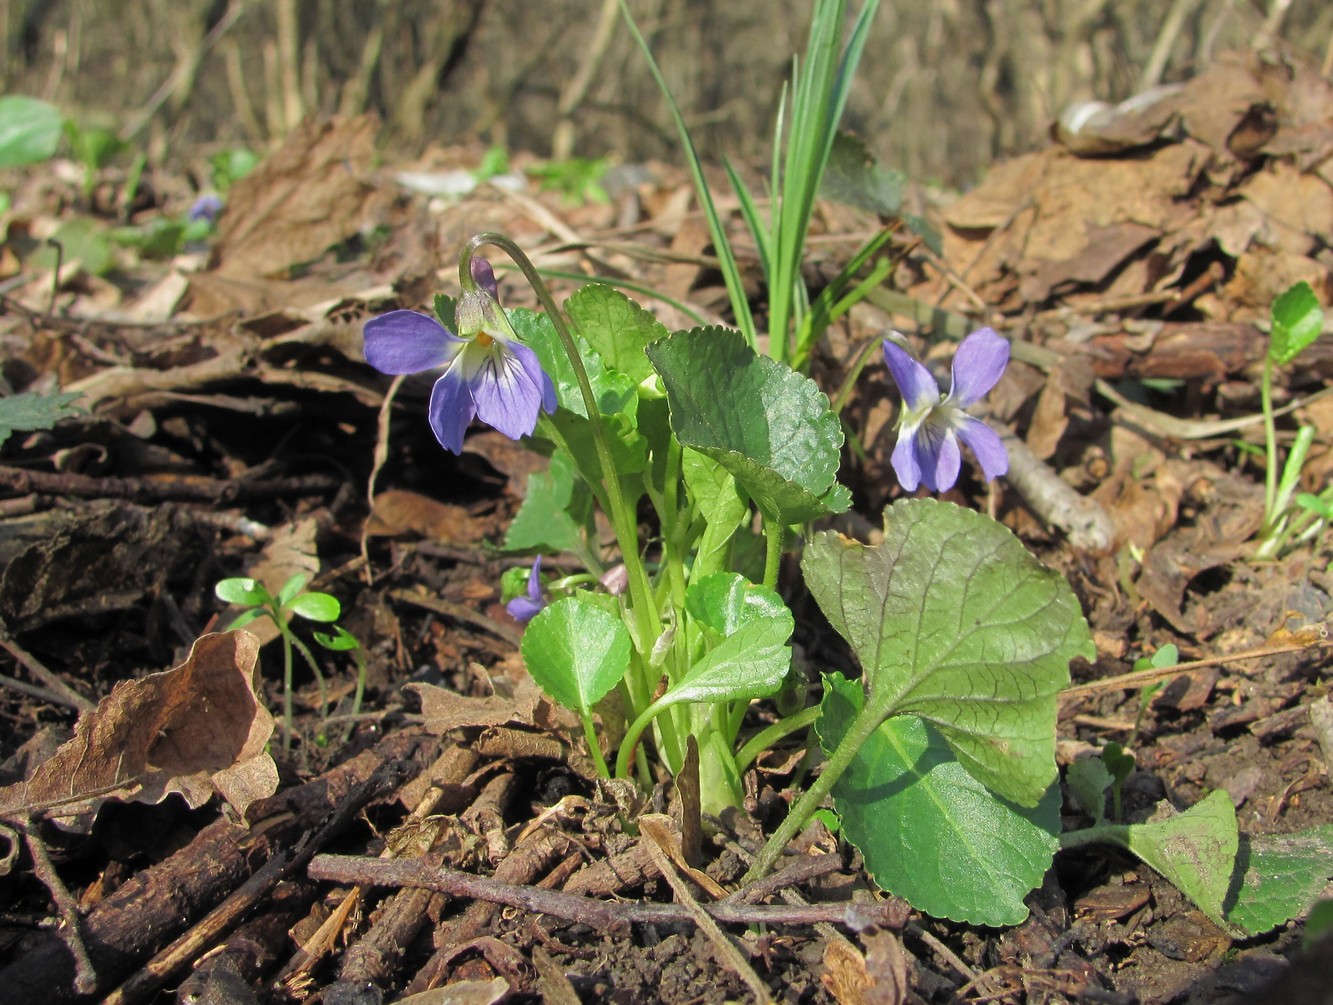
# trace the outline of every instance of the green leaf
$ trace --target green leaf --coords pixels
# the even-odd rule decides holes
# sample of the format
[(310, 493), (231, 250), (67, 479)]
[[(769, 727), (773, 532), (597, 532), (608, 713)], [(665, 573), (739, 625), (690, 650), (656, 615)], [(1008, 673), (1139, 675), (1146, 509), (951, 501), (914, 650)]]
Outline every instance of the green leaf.
[(56, 107), (42, 100), (22, 95), (7, 95), (0, 98), (0, 168), (16, 167), (41, 162), (53, 156), (59, 145), (65, 120)]
[(790, 625), (792, 617), (782, 598), (774, 591), (761, 585), (752, 583), (736, 573), (718, 572), (704, 577), (687, 588), (685, 609), (696, 620), (723, 636), (730, 636), (744, 626), (759, 620), (783, 620)]
[(828, 532), (817, 534), (806, 549), (802, 565), (808, 587), (833, 626), (848, 641), (865, 671), (871, 707), (884, 717), (906, 713), (920, 715), (940, 731), (965, 769), (996, 792), (1024, 806), (1036, 805), (1055, 779), (1056, 694), (1069, 682), (1068, 663), (1076, 656), (1095, 659), (1095, 650), (1076, 598), (1063, 577), (1039, 564), (1007, 529), (985, 516), (935, 499), (902, 500), (885, 511), (885, 540), (872, 548)]
[(28, 431), (50, 429), (61, 419), (83, 414), (83, 409), (71, 407), (71, 403), (83, 395), (78, 392), (58, 392), (50, 393), (27, 392), (0, 398), (0, 444), (4, 443), (15, 430)]
[(301, 593), (284, 606), (292, 613), (309, 620), (327, 623), (335, 622), (341, 615), (341, 606), (338, 600), (329, 594), (318, 592)]
[(728, 564), (727, 557), (730, 543), (748, 511), (748, 504), (738, 492), (734, 478), (727, 469), (711, 458), (695, 450), (684, 448), (681, 453), (681, 467), (687, 490), (695, 508), (705, 521), (705, 530), (695, 545), (695, 559), (690, 571), (691, 580), (724, 569)]
[(791, 613), (784, 607), (779, 615), (767, 617), (744, 625), (703, 656), (655, 705), (658, 709), (683, 702), (723, 702), (747, 700), (772, 695), (780, 689), (790, 667), (791, 653), (786, 644), (794, 628)]
[[(888, 720), (874, 732), (833, 787), (834, 802), (843, 822), (843, 834), (861, 850), (868, 870), (881, 888), (905, 898), (916, 908), (934, 916), (970, 923), (998, 926), (1019, 924), (1028, 916), (1023, 897), (1040, 883), (1058, 845), (1060, 788), (1052, 784), (1034, 808), (1024, 808), (994, 795), (959, 765), (942, 736), (918, 718), (908, 716)], [(831, 755), (864, 705), (861, 686), (837, 675), (825, 675), (825, 694), (816, 728), (823, 750)]]
[(304, 588), (310, 580), (310, 574), (302, 572), (293, 574), (286, 580), (276, 596), (276, 600), (279, 607), (288, 607), (291, 603)]
[(711, 457), (727, 469), (766, 515), (785, 523), (801, 523), (827, 513), (844, 511), (851, 503), (847, 490), (835, 482), (843, 436), (839, 419), (829, 408), (829, 401), (812, 380), (771, 359), (756, 354), (737, 331), (712, 327), (676, 333), (649, 346), (646, 352), (665, 384), (670, 404), (672, 426), (680, 442)]
[(1321, 334), (1323, 323), (1323, 312), (1315, 295), (1307, 282), (1301, 280), (1277, 298), (1272, 305), (1272, 326), (1270, 340), (1269, 357), (1278, 365), (1287, 365)]
[(321, 647), (331, 651), (350, 651), (360, 648), (359, 640), (345, 629), (340, 626), (335, 625), (331, 634), (312, 630), (312, 636)]
[(623, 678), (629, 666), (631, 643), (629, 633), (619, 618), (577, 594), (549, 605), (530, 621), (522, 636), (521, 651), (532, 678), (544, 691), (562, 705), (585, 714)]
[(52, 246), (44, 247), (29, 258), (28, 263), (34, 268), (55, 269), (58, 257), (63, 267), (74, 261), (79, 262), (83, 270), (90, 275), (104, 275), (115, 262), (108, 230), (92, 218), (79, 216), (68, 219), (61, 223), (50, 240), (61, 247), (60, 253)]
[(253, 607), (239, 615), (226, 626), (222, 631), (232, 631), (242, 627), (247, 624), (262, 617), (272, 617), (271, 611), (266, 607)]
[(1070, 764), (1066, 772), (1066, 781), (1074, 798), (1080, 809), (1097, 823), (1101, 823), (1106, 817), (1106, 793), (1115, 781), (1101, 757), (1082, 757)]
[(215, 595), (226, 603), (247, 607), (264, 606), (274, 600), (265, 587), (255, 579), (246, 577), (235, 577), (219, 581), (215, 587)]
[(615, 289), (601, 284), (590, 284), (583, 287), (565, 302), (565, 309), (570, 319), (579, 332), (600, 355), (607, 366), (626, 375), (637, 385), (652, 373), (652, 367), (644, 353), (644, 346), (668, 334), (667, 329), (649, 312)]
[(107, 166), (115, 156), (125, 149), (126, 145), (113, 131), (97, 127), (79, 128), (70, 122), (68, 132), (74, 157), (87, 168), (93, 170), (99, 170)]
[[(586, 488), (575, 480), (573, 465), (567, 454), (559, 450), (553, 454), (547, 471), (535, 471), (529, 474), (526, 494), (506, 533), (505, 546), (509, 550), (552, 552), (577, 551), (581, 544), (579, 529), (590, 505), (590, 500)], [(576, 488), (578, 493), (577, 505), (575, 499)]]
[(1239, 838), (1235, 812), (1226, 791), (1216, 790), (1188, 810), (1159, 821), (1105, 828), (1107, 839), (1127, 849), (1171, 882), (1219, 926), (1234, 931), (1225, 917), (1223, 908), (1236, 866)]
[(885, 168), (880, 164), (861, 139), (849, 133), (838, 133), (834, 140), (829, 161), (822, 183), (821, 193), (824, 197), (884, 216), (896, 216), (902, 206), (906, 176), (901, 172)]
[[(505, 312), (520, 339), (532, 348), (543, 368), (552, 378), (557, 393), (558, 409), (549, 419), (561, 431), (581, 470), (594, 472), (600, 469), (584, 401), (572, 364), (549, 318), (531, 311), (517, 309)], [(636, 429), (637, 383), (626, 375), (608, 368), (599, 354), (576, 332), (574, 338), (607, 433), (615, 467), (621, 477), (641, 472), (647, 464), (647, 443)]]
[(1306, 919), (1302, 942), (1304, 948), (1308, 950), (1313, 944), (1329, 932), (1333, 932), (1333, 898), (1325, 898), (1319, 900), (1312, 906)]
[(1287, 835), (1241, 835), (1231, 887), (1224, 904), (1226, 921), (1251, 936), (1266, 932), (1306, 910), (1333, 877), (1333, 825), (1324, 825)]

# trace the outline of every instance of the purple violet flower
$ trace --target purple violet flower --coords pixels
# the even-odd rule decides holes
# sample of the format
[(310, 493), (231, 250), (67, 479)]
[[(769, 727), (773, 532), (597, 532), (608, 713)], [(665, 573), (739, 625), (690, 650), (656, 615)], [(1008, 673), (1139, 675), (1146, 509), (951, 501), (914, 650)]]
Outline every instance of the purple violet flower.
[(193, 222), (204, 220), (210, 223), (214, 223), (223, 208), (223, 202), (217, 194), (205, 194), (198, 197), (192, 205), (187, 214), (187, 222)]
[(539, 554), (534, 560), (528, 579), (527, 594), (515, 597), (506, 604), (506, 610), (515, 620), (525, 624), (529, 621), (547, 605), (542, 593), (542, 585), (540, 577), (541, 556)]
[(534, 432), (540, 410), (554, 412), (557, 402), (555, 387), (531, 348), (521, 343), (496, 299), (496, 283), (492, 269), (484, 259), (473, 258), (470, 271), (478, 287), (464, 291), (454, 312), (459, 335), (446, 330), (435, 318), (409, 310), (396, 310), (368, 320), (364, 327), (366, 360), (385, 374), (407, 374), (444, 367), (432, 390), (428, 410), (430, 426), (443, 448), (461, 454), (465, 431), (475, 416), (515, 441)]
[(903, 337), (895, 333), (883, 343), (886, 362), (903, 399), (897, 444), (892, 455), (892, 464), (904, 489), (910, 492), (922, 484), (932, 492), (946, 491), (956, 483), (961, 465), (960, 440), (971, 449), (988, 481), (1008, 471), (1008, 456), (1000, 437), (981, 420), (962, 411), (978, 401), (995, 386), (1007, 365), (1010, 351), (1008, 342), (987, 327), (964, 337), (953, 358), (950, 394), (942, 396), (938, 383), (929, 371), (894, 339)]

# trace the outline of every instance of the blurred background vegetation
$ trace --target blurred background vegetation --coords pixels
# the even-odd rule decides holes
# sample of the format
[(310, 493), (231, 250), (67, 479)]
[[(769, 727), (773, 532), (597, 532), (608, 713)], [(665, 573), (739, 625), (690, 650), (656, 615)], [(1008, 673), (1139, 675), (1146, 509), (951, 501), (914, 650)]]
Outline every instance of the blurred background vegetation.
[[(44, 97), (85, 124), (110, 126), (160, 163), (217, 143), (266, 149), (308, 114), (376, 111), (384, 121), (383, 143), (394, 156), (475, 139), (546, 157), (678, 158), (666, 109), (611, 0), (0, 0), (4, 91)], [(1333, 57), (1333, 2), (1318, 0), (950, 0), (908, 3), (888, 1), (879, 11), (845, 121), (884, 162), (921, 181), (966, 187), (995, 159), (1040, 146), (1063, 105), (1078, 99), (1119, 100), (1153, 84), (1187, 78), (1224, 50), (1276, 46), (1328, 75)], [(703, 0), (629, 0), (707, 157), (763, 164), (769, 152), (774, 111), (791, 54), (802, 47), (810, 0), (766, 0), (750, 5)]]

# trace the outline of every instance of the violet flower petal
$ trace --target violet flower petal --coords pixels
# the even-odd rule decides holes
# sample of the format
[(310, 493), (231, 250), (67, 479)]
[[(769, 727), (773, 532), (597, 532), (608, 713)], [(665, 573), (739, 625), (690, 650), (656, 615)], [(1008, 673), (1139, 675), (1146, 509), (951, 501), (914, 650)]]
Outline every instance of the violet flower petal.
[(928, 421), (916, 437), (918, 457), (922, 472), (922, 482), (930, 492), (943, 492), (949, 490), (957, 481), (961, 467), (961, 452), (957, 437), (951, 428), (945, 425)]
[(456, 454), (461, 454), (465, 432), (478, 411), (472, 392), (456, 364), (434, 383), (428, 408), (428, 417), (430, 425), (437, 439), (444, 448)]
[(435, 368), (450, 363), (466, 343), (451, 333), (432, 317), (409, 310), (395, 310), (369, 320), (364, 324), (365, 356), (370, 364), (382, 373), (398, 375), (414, 373)]
[(928, 370), (891, 337), (882, 343), (886, 363), (903, 399), (905, 411), (919, 412), (936, 404), (941, 396), (938, 383)]
[(506, 605), (506, 610), (517, 620), (522, 623), (528, 622), (547, 605), (542, 595), (542, 588), (540, 576), (541, 557), (539, 554), (534, 560), (528, 579), (527, 594), (513, 598)]
[(495, 340), (488, 346), (469, 346), (459, 363), (476, 405), (476, 413), (482, 420), (510, 438), (516, 440), (533, 432), (543, 400), (543, 387), (534, 381), (530, 370), (523, 362), (527, 358), (538, 373), (541, 369), (532, 350), (518, 343), (508, 343)]
[(976, 458), (986, 479), (991, 480), (1007, 473), (1008, 467), (1007, 451), (999, 435), (980, 419), (963, 414), (959, 414), (954, 417), (953, 422), (958, 438), (967, 445)]
[(485, 291), (492, 299), (498, 301), (498, 284), (493, 269), (487, 259), (473, 256), (470, 260), (469, 265), (471, 277), (478, 287)]
[(964, 338), (955, 353), (951, 369), (952, 374), (949, 401), (958, 408), (966, 408), (980, 400), (993, 388), (1002, 375), (1010, 356), (1010, 343), (989, 328), (981, 328)]
[(896, 445), (891, 458), (892, 465), (903, 489), (909, 492), (915, 491), (922, 480), (922, 472), (918, 457), (918, 451), (916, 441), (917, 432), (922, 423), (918, 423), (910, 425), (904, 424), (900, 429)]

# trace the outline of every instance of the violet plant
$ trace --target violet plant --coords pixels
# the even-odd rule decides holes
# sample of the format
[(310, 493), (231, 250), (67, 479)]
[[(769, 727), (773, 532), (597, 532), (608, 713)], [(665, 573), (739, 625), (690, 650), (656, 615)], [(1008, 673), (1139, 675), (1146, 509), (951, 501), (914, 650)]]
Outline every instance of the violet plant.
[[(1073, 655), (1092, 656), (1086, 625), (1064, 579), (1040, 567), (1006, 528), (981, 515), (931, 499), (903, 499), (887, 511), (885, 542), (868, 548), (825, 531), (809, 536), (812, 521), (848, 509), (851, 494), (837, 479), (844, 434), (824, 392), (788, 364), (757, 354), (738, 331), (716, 326), (671, 332), (620, 292), (593, 283), (557, 307), (522, 251), (501, 235), (479, 234), (460, 256), (460, 300), (436, 297), (436, 318), (398, 310), (366, 323), (366, 358), (387, 373), (438, 370), (428, 412), (432, 430), (445, 448), (458, 450), (474, 416), (551, 457), (549, 471), (534, 480), (504, 543), (538, 558), (514, 570), (508, 594), (515, 615), (527, 619), (521, 651), (536, 683), (580, 716), (591, 757), (602, 774), (649, 785), (685, 769), (691, 744), (697, 746), (702, 805), (708, 815), (742, 803), (744, 770), (761, 750), (813, 725), (829, 760), (753, 865), (752, 876), (764, 872), (831, 790), (848, 834), (887, 889), (896, 886), (888, 863), (902, 856), (877, 836), (885, 819), (930, 840), (942, 864), (929, 872), (951, 893), (926, 910), (1000, 923), (1022, 913), (1022, 895), (1038, 882), (1056, 848), (1055, 700)], [(959, 439), (971, 446), (988, 476), (1004, 470), (1003, 446), (961, 411), (995, 384), (1008, 356), (1003, 338), (983, 330), (960, 348), (950, 395), (895, 343), (885, 350), (909, 403), (902, 416), (898, 460), (943, 491), (960, 475)], [(862, 662), (868, 688), (829, 674), (822, 703), (804, 708), (807, 681), (791, 662), (795, 619), (779, 590), (780, 559), (803, 538), (805, 583)], [(546, 313), (503, 309), (477, 249), (489, 243), (507, 252), (538, 293)], [(943, 868), (945, 859), (976, 854), (976, 822), (995, 838), (982, 872), (1008, 874), (1003, 914), (993, 907), (1002, 893)], [(949, 782), (927, 796), (885, 782), (921, 764), (901, 752), (907, 741), (925, 746)], [(544, 582), (540, 555), (577, 555), (586, 571)], [(753, 702), (786, 691), (799, 700), (767, 723), (751, 713)], [(594, 516), (604, 512), (617, 541), (602, 548)], [(641, 535), (639, 513), (651, 510), (652, 535)]]
[[(504, 598), (525, 627), (521, 651), (530, 674), (549, 696), (577, 713), (599, 774), (650, 786), (697, 763), (702, 811), (711, 816), (742, 804), (743, 773), (763, 750), (809, 729), (826, 762), (758, 853), (741, 884), (763, 877), (829, 797), (875, 883), (932, 915), (984, 925), (1016, 924), (1028, 915), (1024, 897), (1041, 882), (1059, 847), (1104, 840), (1127, 846), (1237, 931), (1263, 932), (1308, 903), (1308, 883), (1285, 885), (1269, 900), (1226, 885), (1283, 869), (1282, 849), (1243, 845), (1258, 856), (1243, 860), (1215, 800), (1185, 823), (1109, 825), (1061, 836), (1061, 793), (1055, 759), (1057, 701), (1075, 657), (1096, 658), (1087, 624), (1067, 581), (1038, 562), (1008, 529), (982, 514), (930, 498), (904, 498), (885, 509), (883, 539), (869, 546), (811, 525), (850, 507), (850, 493), (837, 479), (844, 436), (835, 408), (803, 370), (820, 329), (885, 272), (878, 266), (860, 283), (848, 272), (812, 303), (798, 277), (810, 207), (835, 146), (835, 127), (876, 6), (867, 2), (842, 48), (843, 0), (816, 0), (808, 58), (796, 68), (790, 125), (778, 123), (770, 220), (731, 172), (768, 279), (771, 357), (759, 354), (761, 339), (697, 155), (666, 87), (717, 248), (739, 330), (713, 325), (672, 332), (621, 292), (600, 283), (583, 286), (559, 308), (520, 248), (498, 233), (474, 236), (459, 256), (460, 301), (436, 296), (434, 318), (399, 310), (366, 323), (367, 359), (388, 374), (442, 369), (431, 395), (430, 423), (443, 447), (457, 452), (474, 417), (550, 457), (548, 470), (533, 475), (504, 543), (513, 553), (536, 556), (507, 575)], [(964, 411), (992, 389), (1008, 361), (1008, 344), (984, 328), (962, 341), (948, 394), (893, 336), (882, 342), (886, 363), (903, 399), (893, 464), (905, 490), (947, 491), (958, 479), (967, 445), (987, 480), (1004, 474), (1008, 460), (999, 436)], [(778, 580), (782, 556), (799, 546), (804, 584), (860, 663), (861, 681), (824, 673), (818, 704), (804, 705), (809, 683), (792, 661), (793, 616)], [(486, 244), (507, 252), (536, 292), (545, 312), (501, 309), (491, 270), (476, 254)], [(574, 556), (586, 571), (544, 582), (542, 555)], [(1189, 860), (1215, 853), (1208, 883), (1191, 885)], [(1300, 851), (1308, 865), (1333, 838), (1328, 834)], [(604, 548), (596, 518), (600, 511), (613, 531), (614, 545)], [(859, 270), (883, 244), (879, 238), (853, 257)]]

